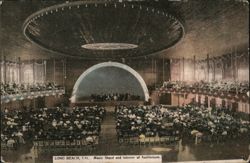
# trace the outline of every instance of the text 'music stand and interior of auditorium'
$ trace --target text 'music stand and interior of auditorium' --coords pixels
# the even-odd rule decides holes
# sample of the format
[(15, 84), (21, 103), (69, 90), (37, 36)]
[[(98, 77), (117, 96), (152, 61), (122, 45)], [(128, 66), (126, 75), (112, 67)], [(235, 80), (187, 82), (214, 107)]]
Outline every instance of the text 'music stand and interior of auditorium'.
[(0, 0), (0, 65), (1, 147), (1, 163), (193, 163), (250, 163), (250, 119), (249, 96), (249, 0), (243, 0), (14, 0)]

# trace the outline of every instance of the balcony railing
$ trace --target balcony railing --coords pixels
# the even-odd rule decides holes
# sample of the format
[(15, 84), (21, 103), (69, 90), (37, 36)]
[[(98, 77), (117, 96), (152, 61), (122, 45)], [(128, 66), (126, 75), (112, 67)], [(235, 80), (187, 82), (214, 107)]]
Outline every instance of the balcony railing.
[(34, 99), (39, 97), (54, 96), (59, 96), (65, 94), (65, 88), (63, 87), (53, 87), (55, 88), (50, 88), (34, 89), (32, 88), (20, 90), (14, 91), (5, 91), (1, 90), (1, 104), (6, 103), (8, 103), (12, 101), (19, 101), (27, 99)]

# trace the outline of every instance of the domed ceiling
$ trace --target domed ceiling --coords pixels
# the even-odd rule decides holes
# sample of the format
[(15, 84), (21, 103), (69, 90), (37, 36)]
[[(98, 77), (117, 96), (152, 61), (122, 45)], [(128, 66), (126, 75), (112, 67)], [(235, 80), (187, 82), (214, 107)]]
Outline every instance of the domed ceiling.
[[(240, 52), (247, 52), (249, 45), (249, 6), (247, 2), (239, 1), (234, 1), (212, 0), (207, 1), (201, 0), (182, 0), (178, 1), (162, 0), (90, 0), (86, 8), (86, 0), (79, 3), (79, 9), (77, 4), (72, 5), (70, 10), (69, 5), (78, 1), (72, 0), (67, 1), (63, 0), (24, 0), (14, 1), (4, 0), (0, 8), (0, 35), (1, 53), (10, 60), (19, 57), (23, 60), (40, 59), (59, 58), (63, 57), (57, 53), (69, 56), (76, 55), (75, 57), (91, 60), (115, 61), (119, 61), (127, 56), (131, 57), (146, 56), (161, 58), (190, 58), (205, 59), (208, 53), (210, 57), (215, 57), (230, 53), (235, 49)], [(183, 23), (185, 30), (184, 37), (168, 49), (168, 45), (172, 42), (166, 36), (174, 40), (170, 35), (166, 34), (171, 28), (167, 30), (170, 15), (176, 20), (177, 24)], [(173, 24), (171, 35), (177, 31), (176, 35), (178, 35), (178, 29)], [(105, 6), (105, 1), (107, 4), (107, 12), (100, 12)], [(86, 13), (88, 8), (93, 8), (90, 13)], [(27, 36), (32, 42), (27, 39), (24, 34), (24, 29)], [(117, 29), (127, 28), (125, 32)], [(93, 22), (103, 27), (94, 26)], [(28, 25), (32, 32), (28, 33)], [(92, 50), (98, 46), (100, 50)], [(63, 11), (58, 8), (65, 6)], [(99, 40), (106, 38), (104, 43)], [(71, 50), (75, 45), (78, 49)], [(162, 11), (169, 16), (163, 16)], [(157, 51), (156, 53), (149, 54), (152, 51)], [(68, 12), (73, 15), (69, 18)], [(54, 18), (57, 14), (60, 19)], [(101, 35), (101, 30), (106, 32)], [(95, 36), (100, 36), (98, 41)], [(88, 45), (85, 40), (90, 40)], [(95, 22), (91, 19), (99, 19)], [(124, 39), (119, 41), (120, 36)], [(83, 19), (76, 18), (77, 15)], [(47, 15), (45, 8), (48, 8)], [(116, 21), (115, 25), (111, 24)], [(40, 18), (36, 18), (39, 14)], [(142, 8), (140, 11), (140, 4)], [(78, 10), (84, 10), (80, 12)]]
[(55, 52), (61, 55), (79, 58), (133, 58), (146, 56), (173, 46), (179, 42), (184, 36), (184, 28), (182, 23), (172, 13), (155, 7), (144, 6), (139, 4), (124, 2), (123, 3), (105, 2), (75, 1), (56, 5), (45, 8), (34, 13), (25, 20), (23, 27), (23, 32), (28, 40), (47, 50)]

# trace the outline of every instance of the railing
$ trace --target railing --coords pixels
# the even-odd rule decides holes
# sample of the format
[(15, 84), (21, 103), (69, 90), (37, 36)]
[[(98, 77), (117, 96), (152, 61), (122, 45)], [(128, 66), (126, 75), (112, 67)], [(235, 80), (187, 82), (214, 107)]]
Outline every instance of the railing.
[(4, 103), (9, 103), (11, 101), (15, 101), (27, 99), (32, 99), (40, 97), (51, 96), (55, 96), (60, 95), (58, 96), (65, 94), (65, 88), (63, 87), (55, 87), (57, 88), (52, 88), (36, 89), (22, 90), (10, 92), (1, 92), (1, 104)]
[(234, 99), (243, 101), (247, 101), (249, 98), (248, 94), (246, 93), (242, 93), (231, 91), (225, 91), (218, 89), (219, 90), (214, 89), (212, 90), (204, 88), (187, 87), (183, 87), (175, 88), (174, 87), (170, 88), (164, 87), (160, 87), (162, 88), (157, 89), (158, 93), (179, 93), (184, 94), (182, 93), (193, 94), (201, 94), (205, 95), (212, 96), (229, 99)]
[[(36, 149), (53, 148), (76, 148), (87, 147), (91, 147), (95, 146), (99, 144), (99, 137), (97, 136), (93, 136), (93, 141), (88, 141), (84, 138), (80, 139), (64, 140), (45, 140), (47, 139), (41, 140), (33, 140), (33, 144)], [(1, 150), (15, 150), (20, 147), (21, 144), (17, 142), (10, 143), (8, 142), (1, 141)]]
[(153, 145), (166, 144), (170, 145), (171, 144), (177, 144), (180, 139), (178, 136), (167, 136), (159, 137), (155, 136), (157, 137), (149, 137), (141, 138), (137, 137), (123, 138), (119, 138), (118, 142), (120, 143), (118, 144), (131, 145), (141, 145), (139, 146), (146, 145)]
[(72, 147), (71, 148), (79, 147), (79, 148), (84, 146), (84, 147), (97, 145), (99, 141), (99, 137), (98, 136), (94, 136), (96, 137), (93, 137), (93, 140), (94, 141), (90, 142), (83, 138), (83, 139), (64, 140), (35, 140), (33, 143), (35, 148), (66, 148), (66, 147), (68, 148)]

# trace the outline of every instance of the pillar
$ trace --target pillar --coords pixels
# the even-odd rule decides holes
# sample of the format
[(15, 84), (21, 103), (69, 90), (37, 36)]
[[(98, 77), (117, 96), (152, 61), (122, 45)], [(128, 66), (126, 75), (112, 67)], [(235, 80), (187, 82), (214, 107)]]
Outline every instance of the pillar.
[(181, 69), (181, 61), (179, 59), (179, 81), (181, 81), (181, 74), (182, 76)]
[(44, 64), (44, 83), (48, 82), (46, 81), (47, 71), (47, 61), (45, 59)]
[(56, 63), (55, 62), (55, 58), (53, 61), (53, 81), (55, 85), (55, 71), (56, 73), (55, 67)]
[(214, 58), (213, 61), (213, 81), (217, 80), (215, 79), (216, 73), (216, 66)]
[(20, 85), (21, 81), (21, 60), (19, 56), (18, 59), (18, 77), (19, 81), (18, 81)]
[(193, 61), (194, 66), (193, 75), (193, 80), (196, 81), (196, 56), (194, 56)]
[(184, 56), (182, 59), (183, 66), (182, 69), (182, 81), (186, 80), (185, 79), (184, 68), (185, 65), (184, 64), (185, 59), (184, 61)]
[(4, 56), (4, 61), (3, 59), (4, 63), (3, 67), (4, 65), (3, 69), (4, 67), (3, 71), (4, 83), (7, 84), (6, 77), (7, 79), (6, 75), (6, 71), (7, 67), (6, 62), (6, 56)]
[(163, 57), (162, 70), (162, 79), (164, 83), (165, 80), (165, 66), (164, 59)]
[(209, 83), (209, 54), (207, 54), (207, 80)]
[(208, 97), (208, 109), (210, 107), (210, 103), (211, 97), (210, 96), (206, 96)]
[(33, 77), (33, 84), (35, 84), (35, 60), (33, 60), (32, 63)]

